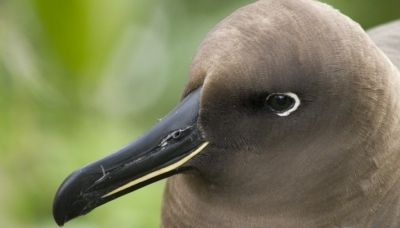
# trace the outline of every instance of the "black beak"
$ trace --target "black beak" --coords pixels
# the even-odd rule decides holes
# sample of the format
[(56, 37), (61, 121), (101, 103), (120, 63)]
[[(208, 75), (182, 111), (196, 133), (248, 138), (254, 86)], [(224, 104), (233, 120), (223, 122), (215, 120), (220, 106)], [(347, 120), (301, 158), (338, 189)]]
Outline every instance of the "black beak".
[(185, 163), (205, 148), (208, 143), (203, 138), (201, 133), (197, 127), (197, 121), (199, 113), (199, 103), (201, 90), (197, 89), (190, 94), (170, 113), (155, 126), (146, 134), (134, 142), (115, 153), (74, 172), (64, 181), (57, 191), (53, 204), (53, 216), (58, 225), (62, 226), (66, 222), (78, 216), (86, 214), (95, 208), (105, 203), (144, 186), (159, 180), (180, 172), (186, 168)]

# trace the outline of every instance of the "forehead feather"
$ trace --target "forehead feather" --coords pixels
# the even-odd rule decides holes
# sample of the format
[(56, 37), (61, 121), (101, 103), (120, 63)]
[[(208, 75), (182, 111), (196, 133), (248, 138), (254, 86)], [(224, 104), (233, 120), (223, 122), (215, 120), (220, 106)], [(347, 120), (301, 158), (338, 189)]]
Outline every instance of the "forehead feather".
[[(215, 77), (207, 80), (220, 80), (216, 77), (226, 77), (226, 75), (243, 74), (257, 74), (261, 72), (268, 74), (280, 74), (291, 73), (283, 71), (300, 71), (303, 66), (305, 70), (327, 67), (331, 69), (317, 69), (321, 72), (335, 71), (339, 67), (344, 68), (344, 64), (350, 65), (348, 61), (352, 61), (356, 66), (361, 58), (355, 58), (355, 54), (361, 56), (359, 50), (371, 45), (367, 37), (360, 26), (328, 5), (311, 0), (261, 0), (238, 10), (218, 24), (206, 37), (200, 46), (192, 64), (189, 81), (186, 91), (187, 92), (201, 85), (206, 77)], [(299, 68), (295, 69), (294, 65)]]

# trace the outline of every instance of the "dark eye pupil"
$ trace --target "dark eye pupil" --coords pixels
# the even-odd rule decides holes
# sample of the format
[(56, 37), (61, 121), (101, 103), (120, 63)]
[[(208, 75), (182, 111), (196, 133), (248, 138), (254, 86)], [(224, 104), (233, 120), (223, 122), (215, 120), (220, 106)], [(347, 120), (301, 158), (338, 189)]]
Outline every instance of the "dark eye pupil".
[(279, 112), (285, 111), (293, 107), (295, 100), (291, 97), (287, 95), (283, 94), (273, 94), (269, 96), (266, 101), (267, 106), (274, 111)]

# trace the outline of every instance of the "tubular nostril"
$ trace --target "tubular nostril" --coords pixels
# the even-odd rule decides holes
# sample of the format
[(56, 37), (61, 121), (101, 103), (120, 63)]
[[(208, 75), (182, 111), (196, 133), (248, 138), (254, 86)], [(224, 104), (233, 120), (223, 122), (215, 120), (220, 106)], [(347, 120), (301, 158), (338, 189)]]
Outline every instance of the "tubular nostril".
[(182, 135), (182, 131), (180, 130), (178, 130), (172, 133), (172, 138), (175, 139), (179, 139)]

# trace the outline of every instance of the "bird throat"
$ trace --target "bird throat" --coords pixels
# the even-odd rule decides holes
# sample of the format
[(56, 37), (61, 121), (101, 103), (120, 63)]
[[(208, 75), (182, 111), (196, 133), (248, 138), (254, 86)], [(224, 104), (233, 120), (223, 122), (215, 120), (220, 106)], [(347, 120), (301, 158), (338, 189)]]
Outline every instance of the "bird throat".
[[(239, 187), (235, 190), (207, 182), (200, 176), (195, 173), (182, 174), (169, 178), (165, 191), (162, 215), (162, 227), (283, 227), (316, 227), (335, 226), (339, 227), (348, 226), (367, 225), (377, 223), (382, 220), (398, 222), (400, 199), (400, 172), (396, 165), (400, 162), (400, 148), (394, 148), (388, 152), (379, 154), (361, 161), (362, 155), (345, 157), (347, 165), (336, 167), (337, 171), (329, 173), (320, 173), (326, 176), (318, 179), (312, 178), (305, 180), (301, 180), (304, 188), (300, 185), (294, 186), (292, 190), (271, 191), (267, 183), (260, 183), (260, 187), (254, 187), (246, 190), (246, 186)], [(373, 150), (383, 150), (382, 144), (370, 142), (362, 146), (377, 147)], [(357, 146), (347, 152), (353, 154), (364, 149)], [(336, 170), (333, 166), (327, 170)]]

